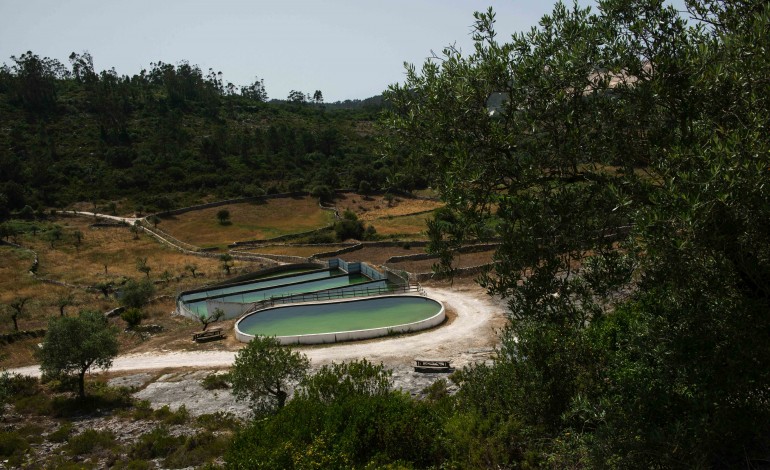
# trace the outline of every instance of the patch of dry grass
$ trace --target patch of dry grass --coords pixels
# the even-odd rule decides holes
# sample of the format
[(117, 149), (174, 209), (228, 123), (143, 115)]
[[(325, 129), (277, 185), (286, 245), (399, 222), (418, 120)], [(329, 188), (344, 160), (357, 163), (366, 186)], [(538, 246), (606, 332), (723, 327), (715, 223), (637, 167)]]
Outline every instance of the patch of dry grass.
[(398, 217), (391, 217), (381, 218), (368, 222), (375, 227), (378, 235), (388, 236), (397, 235), (406, 235), (415, 238), (424, 239), (427, 228), (426, 222), (432, 217), (432, 213), (423, 213)]
[(384, 218), (402, 216), (428, 211), (431, 211), (444, 206), (441, 202), (429, 200), (413, 199), (398, 197), (394, 199), (391, 205), (385, 200), (383, 195), (379, 195), (367, 197), (356, 194), (347, 194), (335, 200), (335, 204), (341, 213), (348, 209), (353, 212), (363, 221), (369, 222)]
[[(333, 213), (319, 208), (316, 199), (306, 197), (304, 198), (288, 198), (270, 199), (260, 203), (253, 202), (236, 204), (193, 211), (163, 219), (158, 228), (185, 242), (198, 246), (205, 247), (217, 246), (221, 247), (236, 241), (271, 238), (284, 235), (314, 230), (331, 224), (334, 220)], [(224, 209), (230, 212), (230, 225), (221, 225), (216, 216), (219, 211)]]
[[(26, 235), (21, 239), (23, 245), (36, 250), (40, 256), (39, 276), (78, 285), (89, 286), (101, 282), (124, 278), (137, 278), (146, 276), (137, 270), (137, 258), (147, 258), (147, 264), (151, 269), (149, 277), (154, 280), (158, 280), (164, 271), (168, 271), (173, 279), (185, 280), (191, 274), (184, 269), (186, 264), (195, 264), (200, 268), (196, 274), (203, 274), (205, 279), (218, 278), (223, 277), (220, 262), (214, 258), (202, 258), (181, 253), (167, 247), (148, 235), (142, 234), (137, 241), (127, 227), (90, 227), (91, 219), (82, 217), (72, 217), (56, 221), (63, 229), (62, 240), (55, 242), (53, 250), (41, 234), (36, 236)], [(73, 234), (79, 230), (83, 235), (80, 247), (75, 247)], [(250, 265), (244, 262), (236, 262), (236, 266)]]

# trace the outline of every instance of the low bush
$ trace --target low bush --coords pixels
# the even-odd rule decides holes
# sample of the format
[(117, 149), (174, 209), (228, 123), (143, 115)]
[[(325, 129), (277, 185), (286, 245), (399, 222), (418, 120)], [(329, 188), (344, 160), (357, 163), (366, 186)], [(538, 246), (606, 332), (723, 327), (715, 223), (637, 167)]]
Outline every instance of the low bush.
[(150, 403), (146, 400), (142, 400), (134, 402), (134, 407), (121, 413), (121, 417), (128, 418), (135, 420), (146, 420), (151, 418), (153, 413)]
[(11, 431), (9, 432), (0, 432), (0, 457), (8, 458), (9, 457), (23, 455), (29, 447), (29, 442), (23, 437), (16, 432)]
[(130, 457), (134, 459), (146, 459), (165, 458), (173, 452), (185, 441), (184, 437), (175, 437), (170, 434), (168, 428), (164, 426), (160, 426), (148, 433), (142, 435), (133, 445), (129, 453)]
[(134, 460), (117, 462), (113, 469), (114, 470), (148, 470), (156, 468), (154, 464), (145, 460), (137, 459)]
[(43, 392), (36, 395), (26, 396), (21, 396), (12, 401), (16, 411), (21, 414), (28, 415), (49, 416), (53, 415), (55, 410), (53, 402), (49, 396)]
[(227, 430), (232, 431), (237, 431), (241, 426), (241, 422), (231, 414), (222, 412), (218, 412), (211, 414), (205, 414), (197, 417), (196, 421), (197, 425), (210, 432)]
[(17, 433), (26, 439), (29, 443), (33, 443), (38, 444), (43, 442), (43, 435), (44, 427), (38, 424), (34, 423), (30, 423), (24, 425), (17, 429)]
[(307, 242), (310, 244), (325, 244), (334, 243), (336, 240), (335, 236), (330, 232), (324, 231), (325, 232), (320, 232), (312, 234), (308, 237)]
[(67, 452), (72, 455), (80, 455), (89, 454), (99, 449), (109, 450), (117, 446), (114, 434), (109, 431), (97, 431), (92, 429), (88, 429), (81, 433), (70, 437), (66, 446)]
[(72, 423), (68, 422), (63, 422), (57, 430), (51, 433), (47, 437), (49, 441), (58, 443), (65, 442), (69, 439), (72, 432)]
[(97, 411), (116, 410), (129, 408), (134, 405), (135, 401), (131, 395), (131, 390), (125, 387), (110, 387), (104, 382), (92, 382), (87, 384), (88, 393), (85, 399), (74, 397), (57, 396), (53, 398), (52, 403), (53, 412), (50, 414), (55, 417), (69, 417)]
[(228, 381), (230, 377), (226, 374), (218, 374), (214, 373), (210, 374), (203, 379), (201, 383), (202, 387), (207, 390), (228, 389), (230, 386)]
[(129, 328), (131, 329), (135, 328), (140, 325), (143, 319), (143, 314), (141, 310), (137, 308), (128, 308), (120, 315), (122, 320), (124, 320)]
[(178, 425), (186, 423), (189, 419), (190, 415), (183, 403), (176, 411), (172, 411), (167, 404), (153, 412), (153, 417), (164, 424), (169, 425)]
[(186, 438), (183, 445), (180, 446), (166, 458), (163, 462), (164, 467), (173, 468), (198, 467), (223, 455), (229, 443), (229, 438), (225, 436), (216, 436), (209, 432), (203, 432)]

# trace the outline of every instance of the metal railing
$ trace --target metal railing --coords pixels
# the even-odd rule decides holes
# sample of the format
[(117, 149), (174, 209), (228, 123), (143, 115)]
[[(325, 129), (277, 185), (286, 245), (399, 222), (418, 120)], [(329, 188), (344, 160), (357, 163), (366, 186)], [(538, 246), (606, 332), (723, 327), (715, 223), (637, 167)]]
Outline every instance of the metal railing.
[(282, 296), (276, 296), (252, 303), (243, 312), (250, 313), (277, 305), (318, 301), (325, 301), (339, 299), (361, 297), (368, 297), (382, 295), (390, 295), (406, 293), (415, 293), (422, 296), (426, 296), (427, 294), (419, 283), (386, 287), (371, 287), (360, 289), (345, 289), (334, 291), (323, 291), (301, 294), (286, 294)]

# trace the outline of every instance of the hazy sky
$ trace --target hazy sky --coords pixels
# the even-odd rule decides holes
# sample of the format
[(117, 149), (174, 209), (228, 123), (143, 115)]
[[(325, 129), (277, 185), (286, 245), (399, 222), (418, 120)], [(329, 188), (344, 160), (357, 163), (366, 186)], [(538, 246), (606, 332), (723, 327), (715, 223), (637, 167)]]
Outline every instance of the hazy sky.
[[(493, 6), (497, 13), (497, 30), (501, 39), (535, 25), (542, 15), (551, 11), (554, 2), (533, 0), (478, 1), (466, 0), (221, 0), (217, 1), (187, 0), (0, 0), (0, 64), (29, 50), (39, 55), (54, 58), (69, 66), (68, 57), (71, 52), (91, 52), (97, 71), (114, 67), (119, 74), (134, 74), (158, 61), (174, 63), (184, 60), (197, 65), (205, 72), (210, 68), (223, 73), (223, 80), (240, 86), (253, 82), (255, 76), (263, 79), (269, 97), (284, 99), (293, 88), (308, 93), (321, 89), (327, 102), (348, 99), (362, 99), (381, 93), (389, 84), (404, 81), (404, 61), (420, 65), (433, 49), (439, 53), (444, 46), (454, 43), (464, 51), (471, 50), (470, 28), (473, 12)], [(684, 0), (675, 0), (674, 4), (681, 6)], [(591, 0), (581, 0), (581, 4), (591, 4)]]

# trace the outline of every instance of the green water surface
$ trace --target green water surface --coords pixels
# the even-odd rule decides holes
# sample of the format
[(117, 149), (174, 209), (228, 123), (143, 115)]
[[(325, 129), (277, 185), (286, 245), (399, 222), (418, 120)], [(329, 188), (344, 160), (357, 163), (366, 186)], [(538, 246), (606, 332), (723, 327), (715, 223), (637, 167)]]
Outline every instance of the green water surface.
[[(322, 279), (318, 279), (294, 284), (282, 285), (250, 292), (245, 292), (215, 298), (217, 300), (226, 302), (245, 303), (250, 303), (268, 299), (272, 297), (312, 292), (357, 284), (370, 281), (369, 277), (359, 274), (351, 274)], [(186, 303), (187, 308), (199, 314), (207, 314), (207, 307), (205, 299), (198, 301)]]
[(339, 302), (311, 305), (299, 305), (265, 310), (245, 317), (237, 326), (242, 332), (253, 335), (284, 336), (352, 331), (401, 325), (426, 319), (438, 314), (442, 307), (437, 301), (422, 297), (393, 296), (347, 302)]

